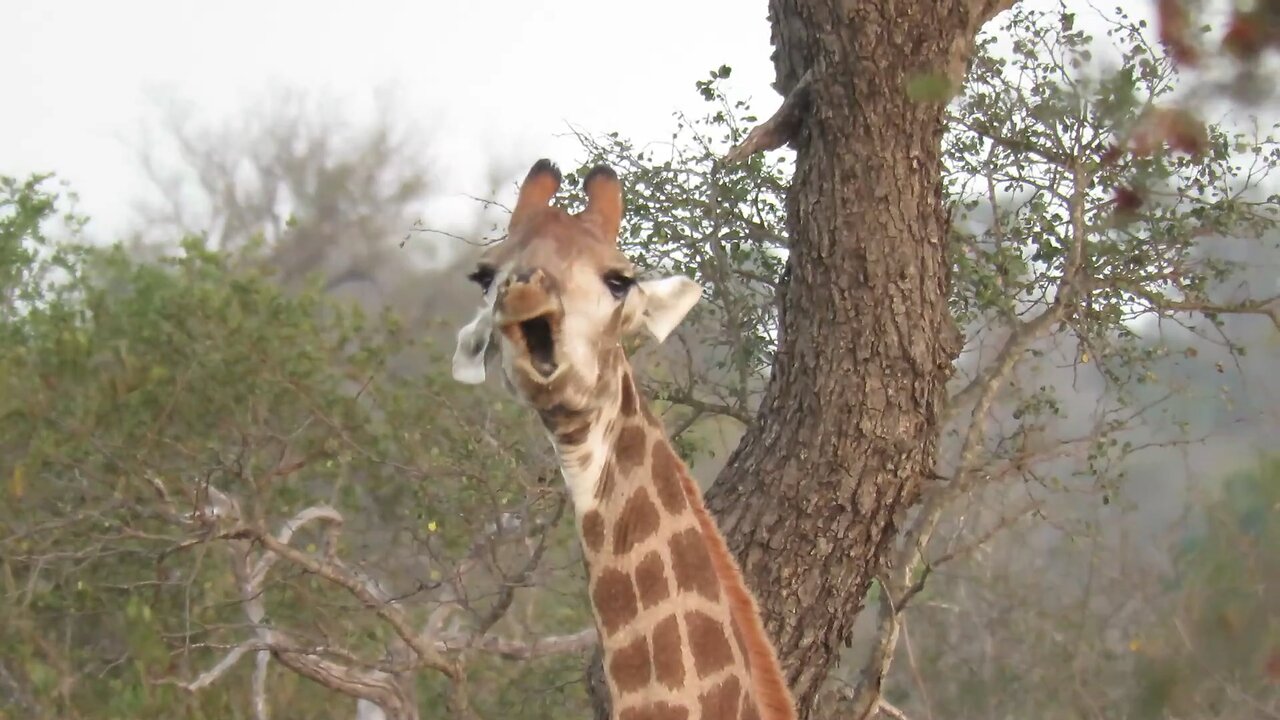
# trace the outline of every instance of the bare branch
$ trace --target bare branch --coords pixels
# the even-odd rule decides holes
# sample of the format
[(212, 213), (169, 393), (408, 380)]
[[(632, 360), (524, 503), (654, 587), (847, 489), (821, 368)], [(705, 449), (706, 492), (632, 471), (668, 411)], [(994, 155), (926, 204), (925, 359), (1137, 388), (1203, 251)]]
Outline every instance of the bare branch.
[(216, 664), (188, 683), (175, 683), (187, 691), (194, 692), (202, 689), (217, 681), (249, 651), (260, 648), (260, 643), (252, 641), (246, 641), (232, 649)]
[(461, 675), (460, 666), (444, 657), (411, 628), (402, 610), (396, 605), (386, 602), (375, 590), (335, 559), (320, 559), (280, 542), (275, 536), (251, 527), (243, 527), (226, 535), (231, 538), (243, 536), (251, 538), (262, 544), (269, 551), (308, 571), (344, 588), (389, 624), (400, 638), (413, 650), (422, 665), (438, 671), (453, 680)]
[[(911, 640), (905, 616), (901, 620), (901, 636), (907, 655), (908, 664), (925, 708), (926, 720), (934, 720), (934, 714), (928, 692), (924, 682), (924, 678), (919, 668)], [(902, 611), (901, 605), (898, 612)], [(883, 702), (882, 696), (879, 702)]]
[(594, 648), (598, 643), (598, 632), (593, 626), (571, 634), (542, 637), (529, 641), (524, 641), (489, 635), (481, 637), (453, 635), (445, 635), (436, 642), (436, 647), (442, 652), (462, 650), (477, 650), (499, 656), (509, 660), (527, 660), (555, 655), (580, 653)]
[[(247, 641), (235, 647), (215, 665), (190, 682), (184, 683), (169, 679), (159, 681), (164, 684), (172, 684), (190, 692), (202, 690), (223, 676), (244, 655), (251, 652), (275, 657), (292, 670), (329, 688), (357, 698), (362, 698), (393, 711), (387, 717), (400, 718), (416, 718), (416, 711), (407, 714), (402, 707), (403, 693), (389, 673), (377, 670), (351, 667), (323, 658), (331, 653), (330, 648), (307, 648), (293, 642), (277, 631), (266, 629), (259, 635), (267, 638)], [(255, 678), (254, 717), (266, 717), (265, 695), (259, 695)]]
[(810, 110), (813, 70), (809, 69), (801, 78), (788, 94), (779, 108), (770, 118), (752, 130), (743, 141), (728, 152), (724, 159), (726, 163), (731, 164), (741, 161), (756, 153), (777, 149), (792, 141), (798, 134), (804, 115)]
[[(514, 578), (505, 579), (498, 601), (478, 626), (478, 635), (484, 635), (505, 615), (514, 600), (515, 589), (527, 583), (538, 566), (547, 547), (548, 530), (558, 524), (568, 503), (567, 496), (562, 493), (557, 496), (556, 505), (551, 517), (541, 522), (533, 530), (540, 533), (537, 544), (524, 565)], [(501, 522), (495, 524), (494, 535), (502, 532)]]
[(882, 713), (895, 720), (908, 720), (907, 716), (898, 708), (881, 697), (877, 704), (877, 709)]
[(665, 399), (672, 403), (685, 406), (699, 415), (718, 415), (731, 418), (745, 425), (749, 425), (752, 420), (751, 414), (740, 407), (701, 400), (693, 396), (692, 390), (683, 388), (669, 389)]
[(255, 659), (255, 668), (252, 680), (252, 698), (255, 720), (269, 720), (268, 698), (267, 691), (267, 676), (271, 654), (260, 650)]
[[(329, 525), (331, 531), (326, 534), (325, 543), (326, 553), (336, 547), (336, 533), (344, 522), (344, 518), (336, 509), (326, 506), (313, 506), (300, 511), (292, 518), (285, 522), (277, 536), (279, 543), (287, 544), (291, 542), (294, 534), (311, 522), (323, 521)], [(249, 579), (250, 586), (254, 594), (260, 591), (266, 575), (280, 556), (274, 554), (265, 554), (253, 571)]]
[(287, 641), (273, 644), (272, 654), (279, 662), (295, 672), (324, 686), (353, 697), (364, 699), (379, 706), (387, 718), (398, 720), (418, 720), (417, 708), (412, 699), (391, 674), (372, 670), (360, 670), (321, 658), (316, 653), (294, 648)]
[[(465, 679), (461, 666), (444, 658), (434, 645), (411, 633), (407, 619), (374, 579), (344, 565), (336, 556), (337, 535), (345, 520), (336, 509), (324, 505), (308, 507), (289, 518), (275, 535), (245, 523), (238, 501), (215, 487), (207, 484), (205, 505), (189, 515), (191, 519), (212, 529), (213, 525), (233, 528), (214, 537), (227, 541), (233, 573), (237, 579), (245, 614), (254, 629), (255, 639), (236, 646), (217, 664), (190, 683), (174, 683), (194, 692), (216, 681), (248, 651), (257, 653), (252, 690), (255, 719), (268, 719), (267, 668), (272, 656), (295, 672), (329, 688), (376, 705), (386, 718), (414, 720), (418, 717), (411, 684), (403, 684), (395, 674), (370, 664), (363, 668), (361, 659), (332, 647), (303, 647), (272, 626), (264, 625), (265, 609), (262, 593), (267, 574), (281, 558), (347, 589), (391, 626), (416, 658), (405, 666), (404, 673), (425, 665), (439, 670), (454, 682), (453, 704), (464, 717), (469, 715), (464, 689)], [(307, 525), (319, 522), (326, 526), (323, 556), (304, 553), (287, 544)], [(266, 549), (255, 562), (252, 557), (251, 548), (254, 542)]]
[(852, 703), (851, 716), (856, 720), (868, 720), (882, 697), (882, 686), (892, 663), (893, 651), (896, 647), (901, 627), (900, 618), (895, 601), (885, 582), (881, 580), (878, 615), (877, 640), (868, 659), (865, 663), (858, 684), (845, 699)]
[(1111, 281), (1111, 285), (1125, 292), (1130, 293), (1148, 303), (1153, 310), (1179, 312), (1198, 312), (1206, 314), (1241, 315), (1260, 315), (1268, 317), (1278, 330), (1280, 330), (1280, 295), (1271, 297), (1234, 303), (1215, 303), (1200, 299), (1175, 300), (1161, 296), (1149, 289), (1135, 283), (1126, 283)]

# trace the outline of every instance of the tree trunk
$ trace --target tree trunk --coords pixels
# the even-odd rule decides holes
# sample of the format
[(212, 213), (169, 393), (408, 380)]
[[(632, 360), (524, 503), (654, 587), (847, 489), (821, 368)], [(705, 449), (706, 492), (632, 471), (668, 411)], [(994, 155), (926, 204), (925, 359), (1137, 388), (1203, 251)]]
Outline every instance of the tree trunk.
[(950, 221), (942, 200), (941, 145), (945, 97), (910, 98), (912, 81), (922, 77), (961, 79), (978, 27), (1003, 5), (997, 0), (770, 0), (778, 88), (785, 96), (809, 72), (809, 99), (794, 138), (798, 164), (787, 200), (791, 250), (781, 297), (781, 335), (772, 375), (758, 418), (708, 494), (707, 501), (739, 559), (774, 640), (803, 719), (814, 717), (820, 692), (841, 646), (847, 644), (865, 593), (902, 515), (934, 472), (940, 412), (960, 339), (948, 306), (949, 267), (945, 253)]

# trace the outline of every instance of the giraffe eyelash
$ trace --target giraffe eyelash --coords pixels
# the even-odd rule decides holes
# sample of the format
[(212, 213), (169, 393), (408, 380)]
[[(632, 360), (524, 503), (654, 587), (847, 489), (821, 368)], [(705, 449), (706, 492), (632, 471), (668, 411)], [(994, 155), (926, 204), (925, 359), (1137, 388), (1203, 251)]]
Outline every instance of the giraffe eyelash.
[(603, 280), (612, 295), (617, 299), (621, 300), (636, 282), (634, 278), (620, 271), (610, 271), (603, 276)]

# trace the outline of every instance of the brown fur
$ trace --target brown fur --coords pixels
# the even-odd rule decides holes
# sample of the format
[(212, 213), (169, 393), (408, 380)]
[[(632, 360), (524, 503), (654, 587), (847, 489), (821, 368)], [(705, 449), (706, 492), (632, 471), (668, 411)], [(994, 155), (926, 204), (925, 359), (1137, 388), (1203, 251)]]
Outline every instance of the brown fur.
[(698, 676), (705, 678), (730, 665), (734, 656), (724, 629), (716, 619), (699, 610), (685, 612), (684, 619), (688, 634), (688, 642)]
[(488, 248), (480, 257), (480, 264), (495, 267), (508, 265), (513, 258), (519, 256), (525, 268), (560, 268), (581, 259), (600, 270), (616, 269), (629, 272), (634, 266), (615, 244), (623, 210), (620, 184), (612, 172), (588, 174), (588, 207), (575, 216), (560, 208), (548, 204), (560, 186), (560, 172), (552, 164), (538, 164), (532, 169), (521, 187), (508, 227), (507, 239)]
[(548, 208), (548, 204), (560, 187), (562, 178), (559, 169), (548, 161), (539, 161), (530, 170), (520, 188), (516, 204), (513, 210), (510, 225), (516, 229), (527, 221), (538, 217), (540, 213)]
[(741, 681), (735, 676), (730, 676), (709, 691), (702, 693), (699, 699), (701, 711), (701, 717), (705, 720), (712, 718), (737, 718), (742, 689)]
[(662, 557), (655, 552), (649, 552), (637, 565), (635, 571), (636, 586), (639, 591), (641, 605), (645, 608), (651, 607), (670, 596), (670, 591)]
[(614, 635), (638, 614), (637, 598), (629, 575), (615, 569), (605, 569), (596, 580), (595, 588), (592, 593), (592, 600), (607, 635)]
[(620, 692), (627, 693), (642, 689), (648, 685), (652, 676), (652, 660), (646, 638), (641, 636), (631, 643), (615, 652), (610, 663), (609, 671)]
[(677, 617), (673, 615), (657, 623), (653, 632), (653, 648), (656, 680), (663, 685), (673, 689), (681, 686), (685, 677), (685, 671), (681, 649), (681, 637)]
[(582, 218), (597, 225), (602, 235), (611, 239), (617, 237), (623, 211), (623, 204), (621, 186), (615, 172), (606, 166), (597, 166), (590, 171), (584, 180), (584, 191), (588, 198), (588, 205), (581, 214)]
[(623, 418), (629, 419), (635, 416), (638, 411), (638, 403), (632, 379), (629, 373), (623, 375), (621, 381), (621, 393), (620, 412)]
[(678, 589), (685, 591), (695, 592), (712, 601), (717, 601), (720, 597), (720, 582), (710, 557), (704, 531), (690, 528), (672, 537), (669, 542), (673, 571)]
[(682, 513), (687, 505), (680, 478), (683, 472), (677, 459), (667, 442), (655, 442), (651, 454), (650, 465), (654, 484), (663, 506), (669, 514), (676, 515)]
[(614, 449), (614, 459), (620, 472), (629, 473), (642, 464), (648, 447), (648, 439), (643, 428), (636, 425), (630, 425), (621, 429), (617, 436)]
[(613, 555), (620, 556), (629, 553), (633, 546), (646, 540), (659, 530), (660, 518), (657, 510), (646, 489), (641, 487), (635, 490), (623, 508), (614, 527), (613, 540)]
[(586, 513), (581, 520), (580, 527), (584, 543), (589, 551), (593, 553), (599, 552), (603, 546), (604, 536), (603, 519), (598, 511), (593, 510)]
[(687, 720), (689, 712), (685, 707), (664, 702), (657, 702), (642, 706), (623, 710), (620, 716), (620, 720)]

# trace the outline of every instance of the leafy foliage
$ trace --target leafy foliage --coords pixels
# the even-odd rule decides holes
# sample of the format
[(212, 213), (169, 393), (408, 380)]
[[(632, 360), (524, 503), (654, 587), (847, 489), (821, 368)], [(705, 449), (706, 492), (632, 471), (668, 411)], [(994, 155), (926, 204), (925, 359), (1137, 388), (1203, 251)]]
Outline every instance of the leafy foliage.
[(664, 368), (649, 373), (650, 394), (685, 407), (694, 417), (720, 415), (746, 422), (753, 412), (770, 369), (777, 330), (775, 298), (786, 256), (784, 196), (789, 163), (779, 157), (754, 157), (742, 166), (726, 166), (719, 160), (728, 149), (742, 140), (755, 119), (746, 101), (729, 99), (722, 88), (732, 71), (726, 65), (710, 72), (707, 78), (696, 83), (696, 90), (710, 108), (699, 118), (678, 114), (670, 142), (640, 147), (614, 133), (598, 137), (579, 135), (587, 156), (580, 167), (567, 175), (566, 184), (573, 186), (595, 162), (608, 163), (622, 175), (627, 209), (621, 240), (622, 249), (643, 268), (695, 277), (710, 290), (706, 302), (699, 304), (677, 334), (684, 358), (671, 353)]
[[(176, 255), (141, 264), (118, 246), (99, 250), (70, 240), (53, 246), (43, 233), (59, 202), (36, 178), (26, 183), (4, 180), (6, 214), (1, 221), (7, 295), (16, 299), (0, 324), (0, 476), (8, 479), (0, 509), (1, 665), (21, 692), (24, 717), (149, 717), (232, 717), (246, 715), (247, 679), (242, 670), (220, 691), (190, 695), (177, 688), (252, 635), (233, 561), (220, 537), (236, 530), (220, 497), (237, 502), (242, 524), (272, 530), (320, 503), (346, 515), (346, 533), (330, 548), (331, 536), (303, 527), (292, 543), (312, 558), (355, 556), (359, 573), (385, 588), (421, 624), (433, 613), (456, 635), (482, 623), (500, 623), (512, 603), (506, 584), (521, 574), (535, 545), (549, 562), (539, 571), (577, 589), (576, 542), (557, 493), (547, 492), (540, 439), (510, 404), (457, 396), (457, 386), (438, 370), (448, 365), (428, 347), (417, 347), (391, 316), (370, 320), (357, 310), (326, 299), (314, 289), (286, 294), (252, 247), (233, 254), (212, 250), (200, 238), (187, 238)], [(341, 588), (299, 568), (275, 566), (262, 592), (269, 626), (311, 646), (333, 646), (376, 665), (387, 651), (391, 629)], [(564, 671), (579, 672), (571, 657), (525, 666), (478, 658), (471, 687), (479, 706), (492, 710), (511, 699), (496, 688), (562, 684)], [(588, 622), (581, 593), (520, 599), (522, 632), (552, 633), (576, 630)], [(309, 681), (279, 670), (272, 675), (272, 702), (312, 716), (328, 714), (326, 694), (305, 691)], [(423, 675), (421, 702), (444, 702), (445, 684)], [(567, 700), (553, 691), (527, 712), (559, 714)], [(432, 368), (429, 372), (395, 370), (392, 365)], [(45, 270), (63, 269), (55, 283)]]

